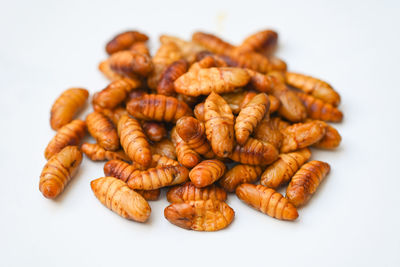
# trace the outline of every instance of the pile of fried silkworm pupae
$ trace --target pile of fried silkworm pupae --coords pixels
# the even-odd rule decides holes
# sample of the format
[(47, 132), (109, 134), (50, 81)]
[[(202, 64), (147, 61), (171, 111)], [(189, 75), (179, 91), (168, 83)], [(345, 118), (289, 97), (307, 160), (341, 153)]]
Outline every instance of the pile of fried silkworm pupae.
[[(46, 164), (41, 174), (39, 188), (46, 198), (56, 198), (77, 172), (82, 160), (82, 152), (92, 161), (107, 161), (104, 166), (105, 176), (91, 181), (91, 189), (101, 203), (122, 217), (139, 222), (147, 222), (151, 212), (149, 202), (159, 199), (161, 188), (167, 188), (166, 198), (171, 204), (164, 209), (164, 216), (169, 222), (182, 228), (200, 231), (216, 231), (227, 227), (233, 220), (235, 212), (226, 202), (227, 193), (235, 192), (237, 197), (249, 206), (276, 219), (293, 221), (298, 217), (297, 208), (307, 203), (330, 170), (330, 164), (311, 159), (311, 149), (335, 149), (341, 143), (341, 137), (337, 130), (326, 122), (340, 122), (344, 114), (337, 108), (341, 97), (328, 83), (313, 77), (287, 71), (287, 63), (273, 55), (277, 46), (278, 34), (271, 30), (264, 30), (249, 36), (239, 45), (235, 46), (211, 34), (196, 31), (189, 42), (167, 34), (160, 37), (160, 46), (152, 57), (149, 52), (147, 35), (137, 31), (127, 31), (116, 36), (105, 45), (109, 58), (99, 63), (99, 69), (110, 82), (107, 86), (93, 95), (92, 104), (94, 111), (87, 116), (85, 121), (75, 118), (87, 102), (89, 94), (86, 89), (72, 88), (63, 92), (54, 103), (51, 109), (50, 125), (57, 132), (45, 150)], [(97, 143), (80, 143), (88, 131)], [(287, 184), (285, 197), (275, 190)]]

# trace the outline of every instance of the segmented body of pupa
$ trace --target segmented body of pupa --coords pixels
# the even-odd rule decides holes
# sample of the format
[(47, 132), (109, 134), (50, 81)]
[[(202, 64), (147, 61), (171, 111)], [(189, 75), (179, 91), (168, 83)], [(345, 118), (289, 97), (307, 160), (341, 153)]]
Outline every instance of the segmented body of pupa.
[(95, 111), (91, 113), (86, 117), (86, 122), (89, 133), (95, 138), (98, 144), (107, 150), (111, 151), (115, 151), (120, 147), (120, 143), (117, 131), (113, 124), (106, 116), (99, 112)]
[(242, 146), (236, 145), (232, 153), (229, 157), (234, 161), (239, 162), (243, 164), (256, 165), (264, 165), (269, 164), (276, 160), (278, 156), (279, 152), (272, 144), (263, 142), (253, 138), (249, 138), (247, 142)]
[(328, 103), (326, 103), (319, 99), (305, 93), (297, 92), (297, 95), (301, 100), (307, 110), (308, 117), (312, 119), (319, 120), (335, 122), (341, 122), (343, 118), (343, 113), (339, 109)]
[(238, 164), (228, 171), (225, 174), (218, 182), (222, 188), (229, 192), (234, 192), (237, 186), (243, 183), (253, 183), (257, 181), (263, 169), (259, 166), (255, 166), (249, 165)]
[(108, 151), (99, 145), (98, 144), (84, 143), (81, 147), (82, 152), (89, 158), (94, 161), (98, 161), (111, 160), (116, 159), (130, 162), (132, 160), (127, 156), (123, 150), (113, 151)]
[(167, 193), (167, 200), (172, 203), (180, 203), (189, 201), (204, 200), (208, 200), (208, 199), (224, 201), (226, 200), (227, 196), (226, 192), (221, 188), (215, 185), (212, 185), (201, 188), (197, 188), (194, 184), (190, 182), (185, 182), (187, 183), (181, 185), (175, 186), (169, 189)]
[(213, 183), (219, 179), (225, 173), (226, 167), (224, 163), (216, 159), (212, 159), (214, 160), (205, 160), (201, 162), (197, 165), (190, 171), (189, 176), (191, 181), (195, 186), (199, 188), (207, 186)]
[(119, 51), (125, 50), (131, 47), (134, 43), (139, 42), (144, 42), (148, 40), (148, 37), (144, 34), (140, 32), (136, 31), (128, 31), (117, 34), (112, 40), (111, 40), (107, 43), (106, 47), (106, 51), (108, 54), (112, 54)]

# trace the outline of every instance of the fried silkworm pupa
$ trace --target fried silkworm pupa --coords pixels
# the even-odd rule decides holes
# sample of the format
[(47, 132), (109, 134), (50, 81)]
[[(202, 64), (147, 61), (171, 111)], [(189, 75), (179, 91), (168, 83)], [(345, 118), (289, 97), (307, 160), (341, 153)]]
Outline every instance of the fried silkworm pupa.
[(304, 205), (311, 197), (315, 192), (321, 182), (330, 171), (330, 164), (320, 161), (315, 161), (315, 160), (307, 163), (302, 166), (296, 173), (293, 177), (287, 188), (286, 193), (286, 198), (297, 207)]
[(204, 102), (200, 102), (202, 103), (197, 104), (194, 109), (194, 115), (200, 122), (204, 122), (205, 121), (204, 114), (205, 114), (204, 107)]
[(196, 152), (202, 155), (206, 158), (211, 158), (215, 157), (210, 145), (207, 140), (205, 134), (205, 127), (203, 123), (192, 117), (184, 116), (177, 121), (176, 126), (176, 130), (179, 135), (188, 146)]
[(228, 104), (234, 114), (238, 114), (244, 106), (250, 102), (257, 94), (256, 92), (252, 91), (237, 91), (239, 92), (228, 93), (221, 95)]
[(218, 37), (214, 35), (201, 32), (197, 32), (192, 35), (192, 41), (204, 47), (208, 50), (214, 53), (219, 54), (225, 54), (233, 49), (234, 49), (234, 46), (224, 41)]
[(249, 87), (254, 89), (260, 92), (263, 92), (271, 94), (276, 84), (276, 81), (274, 77), (260, 73), (250, 69), (246, 69), (246, 70), (250, 76)]
[(185, 103), (173, 97), (155, 94), (147, 94), (139, 98), (134, 98), (130, 100), (127, 104), (127, 111), (133, 116), (138, 119), (147, 120), (170, 122), (176, 122), (180, 118), (184, 116), (188, 116), (192, 115), (192, 111), (189, 106)]
[(99, 112), (106, 116), (109, 120), (113, 122), (114, 126), (117, 127), (119, 120), (123, 115), (129, 115), (129, 114), (125, 108), (121, 107), (118, 107), (114, 109), (103, 109), (99, 110)]
[(99, 161), (112, 160), (116, 159), (125, 161), (130, 162), (131, 160), (125, 153), (123, 150), (113, 151), (108, 151), (104, 149), (104, 148), (97, 144), (84, 143), (81, 147), (82, 152), (89, 158), (93, 161)]
[(144, 34), (137, 31), (127, 31), (121, 33), (117, 35), (111, 40), (107, 43), (106, 48), (106, 52), (111, 55), (112, 54), (116, 52), (128, 49), (136, 42), (144, 42), (148, 40), (148, 37)]
[(278, 156), (278, 151), (272, 144), (264, 142), (258, 140), (253, 138), (249, 138), (247, 142), (242, 146), (238, 145), (237, 144), (229, 158), (242, 164), (257, 165), (264, 165), (269, 164), (276, 160)]
[(58, 130), (56, 134), (46, 147), (45, 152), (45, 158), (48, 160), (54, 155), (59, 152), (65, 147), (71, 145), (78, 145), (86, 133), (86, 123), (81, 120), (73, 120), (73, 121), (65, 125)]
[(332, 105), (328, 103), (326, 103), (319, 99), (307, 94), (299, 92), (297, 92), (298, 97), (299, 97), (306, 108), (307, 110), (308, 117), (312, 119), (319, 120), (335, 122), (341, 122), (343, 118), (343, 113), (338, 109)]
[(268, 97), (270, 101), (270, 107), (269, 112), (270, 114), (273, 113), (278, 110), (280, 106), (280, 102), (279, 99), (272, 95), (268, 95)]
[(119, 74), (129, 77), (135, 77), (135, 75), (148, 76), (153, 69), (153, 65), (151, 60), (149, 56), (145, 54), (143, 54), (128, 50), (123, 50), (125, 51), (120, 51), (112, 54), (109, 59), (110, 67), (111, 69)]
[(302, 102), (296, 94), (296, 93), (290, 90), (283, 84), (277, 84), (273, 89), (272, 94), (280, 100), (280, 106), (278, 110), (279, 115), (288, 120), (292, 122), (299, 122), (304, 120), (307, 116), (307, 111), (305, 107)]
[(212, 149), (215, 154), (220, 157), (227, 157), (232, 151), (234, 147), (234, 117), (231, 110), (229, 106), (223, 98), (216, 93), (212, 92), (207, 98), (205, 102), (204, 108), (205, 112), (205, 119), (206, 135), (211, 144)]
[(167, 35), (163, 35), (161, 36), (160, 37), (160, 42), (163, 44), (172, 42), (173, 43), (178, 47), (182, 54), (182, 57), (188, 61), (190, 63), (194, 62), (198, 53), (205, 50), (203, 47), (193, 42), (186, 41), (174, 36)]
[(129, 79), (123, 75), (121, 75), (117, 73), (113, 70), (111, 68), (109, 59), (108, 59), (99, 63), (98, 68), (103, 75), (108, 79), (111, 81), (114, 81), (122, 79)]
[(255, 96), (240, 112), (237, 118), (234, 126), (235, 130), (236, 141), (241, 145), (245, 144), (249, 137), (260, 122), (269, 111), (269, 98), (264, 92)]
[(272, 30), (264, 30), (255, 33), (247, 37), (238, 48), (243, 51), (247, 51), (246, 52), (250, 51), (259, 52), (265, 55), (265, 56), (269, 56), (276, 50), (278, 38), (278, 33)]
[(156, 154), (155, 154), (153, 155), (152, 156), (152, 162), (151, 167), (153, 168), (157, 167), (174, 166), (181, 166), (179, 162), (170, 158)]
[(72, 121), (76, 114), (82, 109), (85, 104), (89, 94), (87, 90), (82, 88), (72, 88), (65, 91), (57, 98), (52, 107), (51, 110), (50, 122), (51, 126), (54, 130), (58, 130), (58, 129)]
[(164, 213), (165, 218), (171, 223), (179, 227), (190, 230), (201, 231), (217, 231), (226, 228), (232, 221), (234, 217), (234, 211), (224, 202), (210, 199), (208, 200), (191, 201), (182, 203), (174, 203), (165, 208)]
[(212, 67), (214, 68), (200, 69), (197, 71), (190, 71), (184, 74), (177, 79), (174, 83), (175, 91), (179, 93), (191, 96), (207, 95), (213, 92), (220, 93), (224, 93), (233, 92), (236, 88), (241, 87), (245, 85), (249, 82), (250, 77), (247, 72), (247, 71), (240, 68), (224, 67), (218, 68)]
[(286, 83), (291, 86), (301, 90), (306, 93), (312, 95), (312, 96), (332, 105), (335, 107), (340, 104), (340, 95), (327, 83), (314, 77), (308, 76), (302, 74), (290, 72), (286, 72)]
[(341, 141), (341, 136), (337, 130), (337, 129), (326, 123), (326, 132), (322, 139), (316, 143), (311, 146), (322, 149), (332, 149), (336, 148), (340, 145)]
[(281, 132), (283, 129), (289, 126), (289, 123), (282, 121), (279, 117), (275, 117), (271, 118), (265, 117), (259, 124), (255, 130), (254, 133), (254, 137), (259, 140), (273, 145), (278, 149), (280, 148), (282, 144), (283, 136)]
[(280, 154), (278, 159), (271, 165), (265, 170), (261, 177), (261, 184), (268, 187), (272, 188), (276, 188), (283, 184), (288, 183), (297, 170), (311, 157), (311, 151), (307, 148), (300, 149), (301, 150), (285, 154)]
[(226, 169), (226, 167), (224, 163), (216, 159), (211, 159), (213, 160), (205, 160), (201, 162), (192, 169), (189, 174), (189, 177), (191, 181), (196, 187), (200, 188), (205, 187), (213, 183), (219, 179), (225, 173)]
[(130, 79), (122, 78), (124, 79), (117, 80), (112, 82), (104, 89), (93, 96), (93, 104), (105, 109), (113, 109), (120, 104), (127, 98), (129, 93), (133, 90), (137, 88), (141, 85), (141, 81), (138, 79)]
[(273, 189), (261, 185), (245, 184), (240, 184), (236, 189), (236, 196), (244, 202), (257, 210), (274, 218), (282, 220), (287, 220), (292, 221), (298, 218), (298, 213), (296, 207), (280, 194)]
[(167, 131), (165, 127), (161, 124), (156, 122), (149, 122), (145, 121), (147, 122), (143, 122), (142, 126), (143, 130), (146, 135), (151, 141), (156, 142), (161, 141), (167, 135)]
[(111, 151), (116, 151), (120, 146), (118, 134), (116, 129), (111, 121), (105, 116), (101, 113), (95, 111), (91, 113), (86, 117), (86, 122), (88, 130), (92, 137), (96, 139), (97, 143), (105, 149)]
[(145, 170), (142, 166), (138, 164), (133, 162), (134, 163), (130, 164), (124, 161), (116, 159), (112, 160), (110, 160), (105, 164), (103, 169), (106, 176), (111, 176), (120, 179), (125, 182), (129, 181), (131, 179), (136, 175), (142, 170)]
[(167, 157), (175, 160), (176, 158), (176, 152), (175, 147), (172, 141), (166, 138), (165, 138), (158, 142), (155, 142), (151, 147), (151, 151), (153, 155), (156, 154), (158, 154), (162, 156), (166, 156)]
[(50, 158), (44, 167), (40, 176), (39, 189), (45, 197), (51, 199), (56, 198), (59, 194), (63, 192), (65, 187), (69, 182), (75, 175), (79, 167), (82, 160), (82, 154), (76, 146), (67, 146), (59, 152)]
[(166, 68), (161, 76), (161, 79), (157, 87), (157, 92), (158, 94), (171, 96), (176, 94), (174, 86), (174, 81), (176, 80), (185, 73), (187, 72), (188, 68), (188, 64), (186, 60), (181, 59), (181, 60), (176, 61), (174, 62)]
[(146, 43), (147, 42), (134, 42), (129, 48), (129, 50), (139, 53), (144, 54), (148, 56), (150, 56), (150, 52), (148, 47)]
[(255, 166), (249, 165), (238, 164), (231, 169), (227, 172), (225, 174), (219, 181), (219, 185), (225, 190), (228, 192), (234, 192), (237, 186), (243, 183), (253, 183), (257, 181), (263, 169), (259, 166)]
[(319, 121), (309, 121), (311, 122), (293, 124), (280, 131), (283, 135), (283, 140), (282, 145), (280, 149), (281, 153), (285, 153), (293, 151), (310, 146), (320, 141), (324, 136), (326, 132), (326, 124)]
[(160, 189), (156, 189), (152, 190), (134, 190), (138, 193), (146, 200), (149, 201), (153, 201), (158, 200), (160, 195), (161, 191)]
[(128, 187), (125, 182), (113, 177), (103, 177), (95, 180), (91, 181), (91, 188), (95, 195), (103, 205), (110, 209), (122, 217), (139, 222), (143, 222), (147, 221), (151, 213), (151, 209), (147, 201), (138, 193)]
[(184, 166), (188, 168), (191, 168), (195, 166), (199, 163), (201, 159), (200, 155), (189, 147), (182, 139), (178, 134), (176, 131), (176, 127), (174, 127), (171, 132), (171, 137), (172, 141), (174, 144), (176, 149), (176, 153), (178, 161)]
[(270, 60), (271, 70), (267, 73), (274, 71), (283, 72), (284, 74), (287, 70), (287, 66), (286, 62), (281, 59), (274, 56), (270, 56), (269, 58), (268, 56), (269, 62)]
[(169, 189), (167, 193), (167, 200), (171, 203), (180, 203), (190, 201), (203, 200), (207, 200), (209, 199), (214, 200), (225, 201), (227, 197), (226, 192), (221, 188), (213, 184), (209, 186), (201, 188), (197, 188), (194, 184), (190, 182), (185, 182), (187, 183), (181, 185), (175, 186)]
[[(200, 57), (201, 59), (198, 61), (192, 64), (189, 69), (190, 72), (195, 72), (201, 69), (209, 68), (214, 67), (228, 67), (228, 64), (222, 59), (220, 57), (213, 54), (209, 52), (204, 51), (197, 55), (196, 54), (196, 58)], [(208, 55), (202, 58), (201, 57), (204, 53), (208, 53)]]
[(150, 166), (152, 159), (150, 146), (142, 129), (139, 122), (135, 119), (128, 116), (129, 115), (123, 115), (119, 121), (118, 126), (118, 134), (120, 137), (120, 141), (122, 146), (124, 150), (131, 160), (145, 167)]

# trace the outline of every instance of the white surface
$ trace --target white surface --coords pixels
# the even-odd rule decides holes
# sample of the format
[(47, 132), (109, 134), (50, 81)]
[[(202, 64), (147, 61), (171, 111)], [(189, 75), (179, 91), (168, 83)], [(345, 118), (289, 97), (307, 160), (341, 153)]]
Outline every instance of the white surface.
[[(2, 1), (0, 12), (0, 82), (1, 86), (0, 109), (1, 122), (0, 247), (0, 266), (203, 266), (228, 265), (261, 266), (400, 266), (399, 167), (399, 51), (399, 1), (265, 1), (253, 2), (211, 1), (151, 3), (147, 1), (97, 1), (90, 3), (74, 1)], [(159, 33), (168, 33), (187, 38), (196, 29), (219, 33), (223, 38), (237, 43), (248, 34), (266, 27), (275, 28), (280, 34), (279, 55), (288, 62), (290, 69), (320, 77), (332, 83), (342, 96), (341, 108), (345, 114), (344, 123), (336, 125), (343, 137), (341, 148), (333, 152), (314, 152), (313, 158), (330, 162), (333, 170), (308, 205), (301, 209), (298, 221), (293, 223), (275, 220), (248, 207), (233, 196), (229, 196), (229, 203), (236, 212), (236, 218), (228, 229), (214, 233), (201, 233), (183, 230), (170, 224), (163, 216), (166, 200), (151, 202), (152, 214), (148, 224), (141, 224), (122, 219), (101, 205), (90, 190), (89, 182), (102, 175), (102, 163), (95, 164), (85, 159), (77, 176), (57, 201), (46, 200), (38, 190), (39, 175), (45, 163), (42, 151), (54, 134), (49, 125), (49, 110), (54, 99), (65, 89), (72, 86), (86, 87), (92, 93), (106, 86), (107, 82), (97, 70), (97, 63), (105, 58), (104, 43), (116, 33), (129, 28), (136, 28), (150, 34), (154, 46)]]

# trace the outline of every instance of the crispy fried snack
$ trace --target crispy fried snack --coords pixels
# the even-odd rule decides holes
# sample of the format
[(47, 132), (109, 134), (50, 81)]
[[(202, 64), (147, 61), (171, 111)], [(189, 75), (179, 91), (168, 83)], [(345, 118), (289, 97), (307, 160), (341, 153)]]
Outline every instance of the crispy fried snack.
[(200, 102), (202, 103), (197, 104), (194, 109), (194, 114), (197, 119), (202, 122), (206, 121), (205, 120), (204, 115), (205, 111), (204, 110), (204, 102)]
[(230, 51), (234, 49), (234, 46), (224, 41), (218, 37), (214, 35), (200, 32), (197, 32), (192, 35), (192, 41), (202, 46), (213, 53), (220, 54), (224, 55), (229, 54)]
[(210, 185), (219, 179), (225, 173), (226, 169), (226, 167), (224, 163), (216, 159), (211, 159), (213, 160), (205, 160), (201, 162), (192, 169), (189, 174), (189, 177), (191, 181), (196, 187), (201, 188)]
[(168, 157), (156, 154), (153, 154), (152, 157), (152, 162), (151, 167), (153, 168), (157, 167), (174, 166), (180, 166), (179, 162), (172, 159)]
[(263, 169), (259, 166), (246, 165), (238, 164), (228, 171), (219, 181), (219, 183), (223, 189), (224, 189), (228, 192), (234, 192), (237, 186), (243, 183), (253, 183), (257, 181)]
[(138, 193), (131, 189), (122, 181), (113, 177), (103, 177), (95, 180), (91, 181), (91, 186), (92, 190), (101, 203), (119, 215), (127, 219), (136, 221), (143, 222), (147, 221), (151, 213), (151, 209), (147, 201)]
[(263, 30), (251, 35), (246, 38), (238, 48), (243, 51), (248, 52), (250, 51), (259, 52), (267, 56), (270, 56), (276, 50), (278, 38), (278, 33), (272, 30)]
[[(203, 51), (196, 55), (196, 56), (199, 60), (191, 65), (189, 69), (190, 72), (195, 72), (201, 69), (215, 67), (228, 67), (228, 65), (224, 60), (223, 58), (212, 53)], [(203, 57), (206, 53), (207, 55)]]
[(151, 60), (149, 56), (145, 54), (143, 54), (129, 50), (121, 51), (115, 53), (110, 56), (109, 60), (110, 68), (117, 73), (127, 77), (135, 77), (136, 75), (147, 76), (153, 71), (153, 65)]
[(156, 89), (159, 82), (162, 74), (167, 67), (174, 62), (178, 60), (182, 59), (183, 55), (179, 47), (175, 43), (171, 42), (166, 42), (161, 44), (161, 45), (152, 59), (154, 67), (153, 72), (149, 76), (147, 81), (148, 85), (151, 89)]
[(176, 152), (175, 147), (172, 141), (166, 138), (165, 138), (160, 141), (155, 143), (151, 146), (151, 151), (153, 155), (158, 154), (162, 156), (166, 156), (167, 157), (175, 160), (176, 158)]
[(140, 87), (141, 83), (140, 79), (130, 79), (122, 78), (124, 79), (117, 80), (112, 82), (104, 89), (93, 96), (93, 104), (105, 109), (113, 109), (124, 101), (128, 96), (131, 91)]
[(269, 60), (271, 65), (271, 69), (268, 73), (275, 71), (281, 72), (284, 73), (287, 71), (287, 66), (286, 62), (281, 59), (274, 56), (272, 56), (268, 57)]
[(71, 145), (78, 145), (86, 133), (86, 123), (81, 120), (75, 120), (70, 122), (59, 129), (56, 134), (46, 147), (44, 155), (47, 160), (48, 160), (54, 155), (61, 151), (65, 147)]
[(56, 198), (59, 194), (63, 192), (65, 187), (74, 176), (78, 169), (82, 159), (82, 154), (76, 146), (67, 146), (59, 152), (50, 158), (44, 167), (41, 174), (40, 178), (39, 189), (45, 197), (51, 199)]
[(289, 85), (301, 90), (306, 93), (312, 95), (312, 96), (332, 105), (335, 107), (340, 104), (340, 95), (327, 83), (323, 81), (313, 77), (297, 73), (290, 72), (286, 72), (286, 83)]
[(59, 130), (63, 126), (67, 124), (72, 121), (75, 116), (84, 106), (89, 95), (88, 91), (86, 89), (78, 88), (72, 88), (63, 92), (56, 100), (53, 105), (51, 109), (50, 121), (51, 127), (55, 130)]
[(135, 176), (142, 170), (144, 170), (144, 168), (140, 165), (136, 163), (134, 163), (130, 164), (121, 160), (114, 159), (109, 161), (105, 164), (103, 169), (106, 176), (111, 176), (120, 179), (125, 182), (129, 181), (131, 179)]
[(235, 135), (237, 143), (241, 145), (245, 144), (249, 137), (260, 122), (269, 111), (269, 100), (268, 96), (264, 93), (260, 93), (253, 98), (240, 112), (236, 120), (234, 128), (235, 128)]
[(171, 139), (175, 146), (178, 161), (184, 166), (188, 168), (191, 168), (195, 166), (199, 163), (201, 159), (200, 155), (189, 147), (182, 139), (178, 134), (176, 131), (176, 127), (174, 127), (171, 132)]
[(343, 113), (338, 109), (332, 105), (328, 103), (326, 103), (319, 99), (305, 93), (297, 92), (297, 95), (307, 109), (307, 113), (309, 118), (319, 120), (335, 122), (341, 122), (343, 118)]
[(252, 99), (253, 97), (257, 95), (257, 93), (253, 91), (236, 91), (238, 92), (228, 93), (221, 95), (228, 104), (234, 114), (238, 114), (245, 105), (249, 103)]
[(137, 174), (127, 181), (128, 186), (133, 189), (150, 190), (161, 188), (163, 187), (175, 185), (183, 183), (187, 181), (189, 171), (185, 167), (181, 166), (165, 166), (161, 167), (151, 168), (145, 171), (141, 171)]
[(272, 144), (264, 142), (258, 140), (253, 138), (249, 138), (246, 143), (242, 146), (240, 145), (236, 145), (231, 155), (230, 154), (230, 159), (243, 164), (256, 165), (264, 165), (269, 164), (276, 160), (278, 156), (278, 151)]
[(129, 48), (129, 50), (139, 53), (144, 54), (148, 56), (150, 56), (150, 52), (148, 47), (146, 43), (147, 42), (134, 42)]
[(148, 40), (148, 37), (144, 34), (137, 31), (126, 31), (115, 36), (112, 40), (107, 43), (106, 48), (106, 52), (111, 55), (112, 54), (116, 52), (128, 49), (135, 43), (138, 42), (144, 42)]
[(138, 119), (171, 122), (176, 122), (180, 118), (184, 116), (188, 116), (192, 115), (192, 111), (187, 104), (175, 98), (162, 95), (154, 94), (147, 94), (139, 98), (134, 98), (130, 100), (127, 104), (127, 111), (133, 116)]
[(310, 146), (316, 143), (321, 140), (324, 136), (326, 132), (326, 124), (322, 123), (319, 121), (310, 121), (310, 122), (294, 124), (283, 129), (281, 132), (283, 135), (283, 140), (282, 145), (280, 149), (281, 153), (287, 153), (293, 151)]
[(161, 76), (160, 82), (158, 84), (157, 89), (157, 93), (163, 95), (171, 96), (176, 94), (174, 86), (174, 81), (176, 80), (185, 73), (187, 72), (189, 66), (186, 60), (182, 59), (177, 61), (176, 61), (169, 65), (164, 71)]
[(167, 193), (167, 200), (171, 203), (180, 203), (189, 201), (204, 200), (212, 199), (213, 200), (225, 201), (227, 197), (226, 192), (221, 188), (213, 184), (209, 186), (201, 188), (197, 188), (192, 182), (187, 182), (181, 185), (175, 186), (169, 189)]
[(315, 147), (323, 149), (333, 149), (339, 146), (341, 142), (341, 136), (337, 130), (337, 129), (326, 123), (326, 132), (324, 136), (323, 136), (321, 140), (314, 144), (313, 143), (313, 147)]
[(100, 112), (104, 115), (111, 121), (112, 121), (115, 127), (119, 126), (118, 125), (119, 119), (124, 115), (129, 115), (129, 114), (125, 108), (121, 107), (118, 107), (114, 109), (100, 109), (99, 112)]
[(99, 63), (98, 69), (100, 70), (105, 77), (111, 81), (114, 81), (122, 79), (128, 79), (128, 77), (126, 77), (117, 73), (111, 69), (109, 58)]
[(271, 118), (265, 117), (259, 124), (255, 130), (254, 133), (254, 137), (259, 140), (273, 145), (278, 149), (280, 148), (282, 144), (283, 136), (281, 132), (283, 129), (289, 126), (289, 123), (282, 121), (279, 117), (275, 117)]
[(273, 89), (272, 94), (280, 100), (280, 106), (277, 112), (286, 119), (292, 122), (296, 122), (303, 121), (307, 116), (307, 111), (305, 107), (302, 102), (296, 94), (296, 93), (290, 90), (283, 84), (277, 84)]
[(287, 199), (273, 189), (261, 185), (245, 184), (240, 184), (236, 190), (236, 194), (242, 201), (256, 209), (274, 218), (282, 220), (294, 220), (298, 217), (298, 213), (296, 207), (290, 203)]
[(160, 189), (156, 189), (152, 190), (134, 190), (138, 193), (146, 200), (149, 201), (153, 201), (158, 200), (160, 195), (161, 191)]
[(311, 197), (315, 192), (317, 188), (321, 182), (330, 171), (330, 164), (323, 162), (314, 160), (307, 163), (302, 166), (296, 173), (293, 177), (287, 188), (286, 194), (286, 198), (297, 207), (305, 204)]
[(152, 160), (150, 146), (142, 129), (139, 123), (136, 119), (132, 118), (127, 115), (123, 115), (119, 121), (118, 126), (118, 134), (121, 140), (121, 144), (124, 150), (131, 160), (145, 167), (150, 166)]
[(217, 156), (222, 157), (226, 157), (232, 152), (234, 145), (234, 117), (231, 110), (229, 106), (223, 98), (216, 93), (212, 92), (207, 98), (205, 102), (204, 108), (205, 112), (205, 119), (206, 135), (211, 144), (213, 151)]
[(234, 211), (224, 202), (212, 199), (204, 201), (204, 200), (184, 202), (185, 203), (174, 203), (164, 209), (164, 217), (171, 223), (179, 227), (190, 230), (201, 231), (217, 231), (226, 228), (232, 221), (234, 217)]
[(268, 187), (273, 188), (277, 188), (281, 185), (288, 183), (297, 170), (311, 157), (311, 151), (307, 148), (300, 149), (301, 150), (285, 154), (280, 154), (278, 159), (271, 165), (264, 172), (261, 177), (261, 184)]
[(250, 69), (246, 69), (246, 70), (250, 76), (249, 86), (254, 89), (260, 92), (264, 92), (269, 94), (273, 93), (274, 87), (276, 86), (277, 80), (272, 76), (263, 74)]
[(211, 158), (216, 157), (212, 150), (211, 147), (206, 138), (205, 132), (205, 128), (204, 123), (200, 122), (196, 119), (188, 116), (184, 116), (177, 121), (176, 126), (176, 130), (179, 135), (186, 144), (192, 149), (199, 154), (204, 156), (206, 158)]
[(271, 114), (278, 110), (280, 106), (280, 102), (279, 99), (272, 95), (268, 95), (268, 97), (270, 101), (270, 106), (269, 113)]
[(86, 118), (86, 122), (89, 133), (96, 139), (97, 143), (105, 149), (111, 151), (116, 151), (120, 146), (120, 144), (118, 136), (117, 131), (112, 122), (105, 116), (101, 113), (95, 111), (89, 114)]
[(183, 40), (177, 37), (166, 35), (161, 35), (160, 38), (161, 43), (164, 44), (171, 42), (175, 44), (178, 47), (182, 54), (183, 58), (184, 58), (190, 63), (194, 62), (196, 58), (196, 55), (200, 52), (205, 51), (205, 49), (197, 44), (196, 43)]
[(156, 122), (152, 122), (144, 121), (142, 125), (143, 130), (146, 135), (151, 141), (156, 142), (161, 141), (167, 135), (167, 131), (164, 125)]
[(225, 67), (217, 68), (216, 66), (211, 68), (204, 69), (200, 69), (197, 71), (190, 71), (184, 74), (177, 79), (174, 83), (175, 88), (176, 92), (183, 94), (192, 96), (207, 95), (213, 92), (220, 93), (224, 93), (233, 92), (237, 88), (246, 85), (249, 81), (250, 77), (247, 72), (247, 71), (239, 68)]
[(82, 152), (89, 158), (93, 161), (100, 161), (111, 160), (116, 159), (125, 161), (130, 162), (131, 160), (125, 153), (123, 150), (113, 151), (108, 151), (104, 149), (104, 148), (97, 144), (84, 143), (81, 148)]

